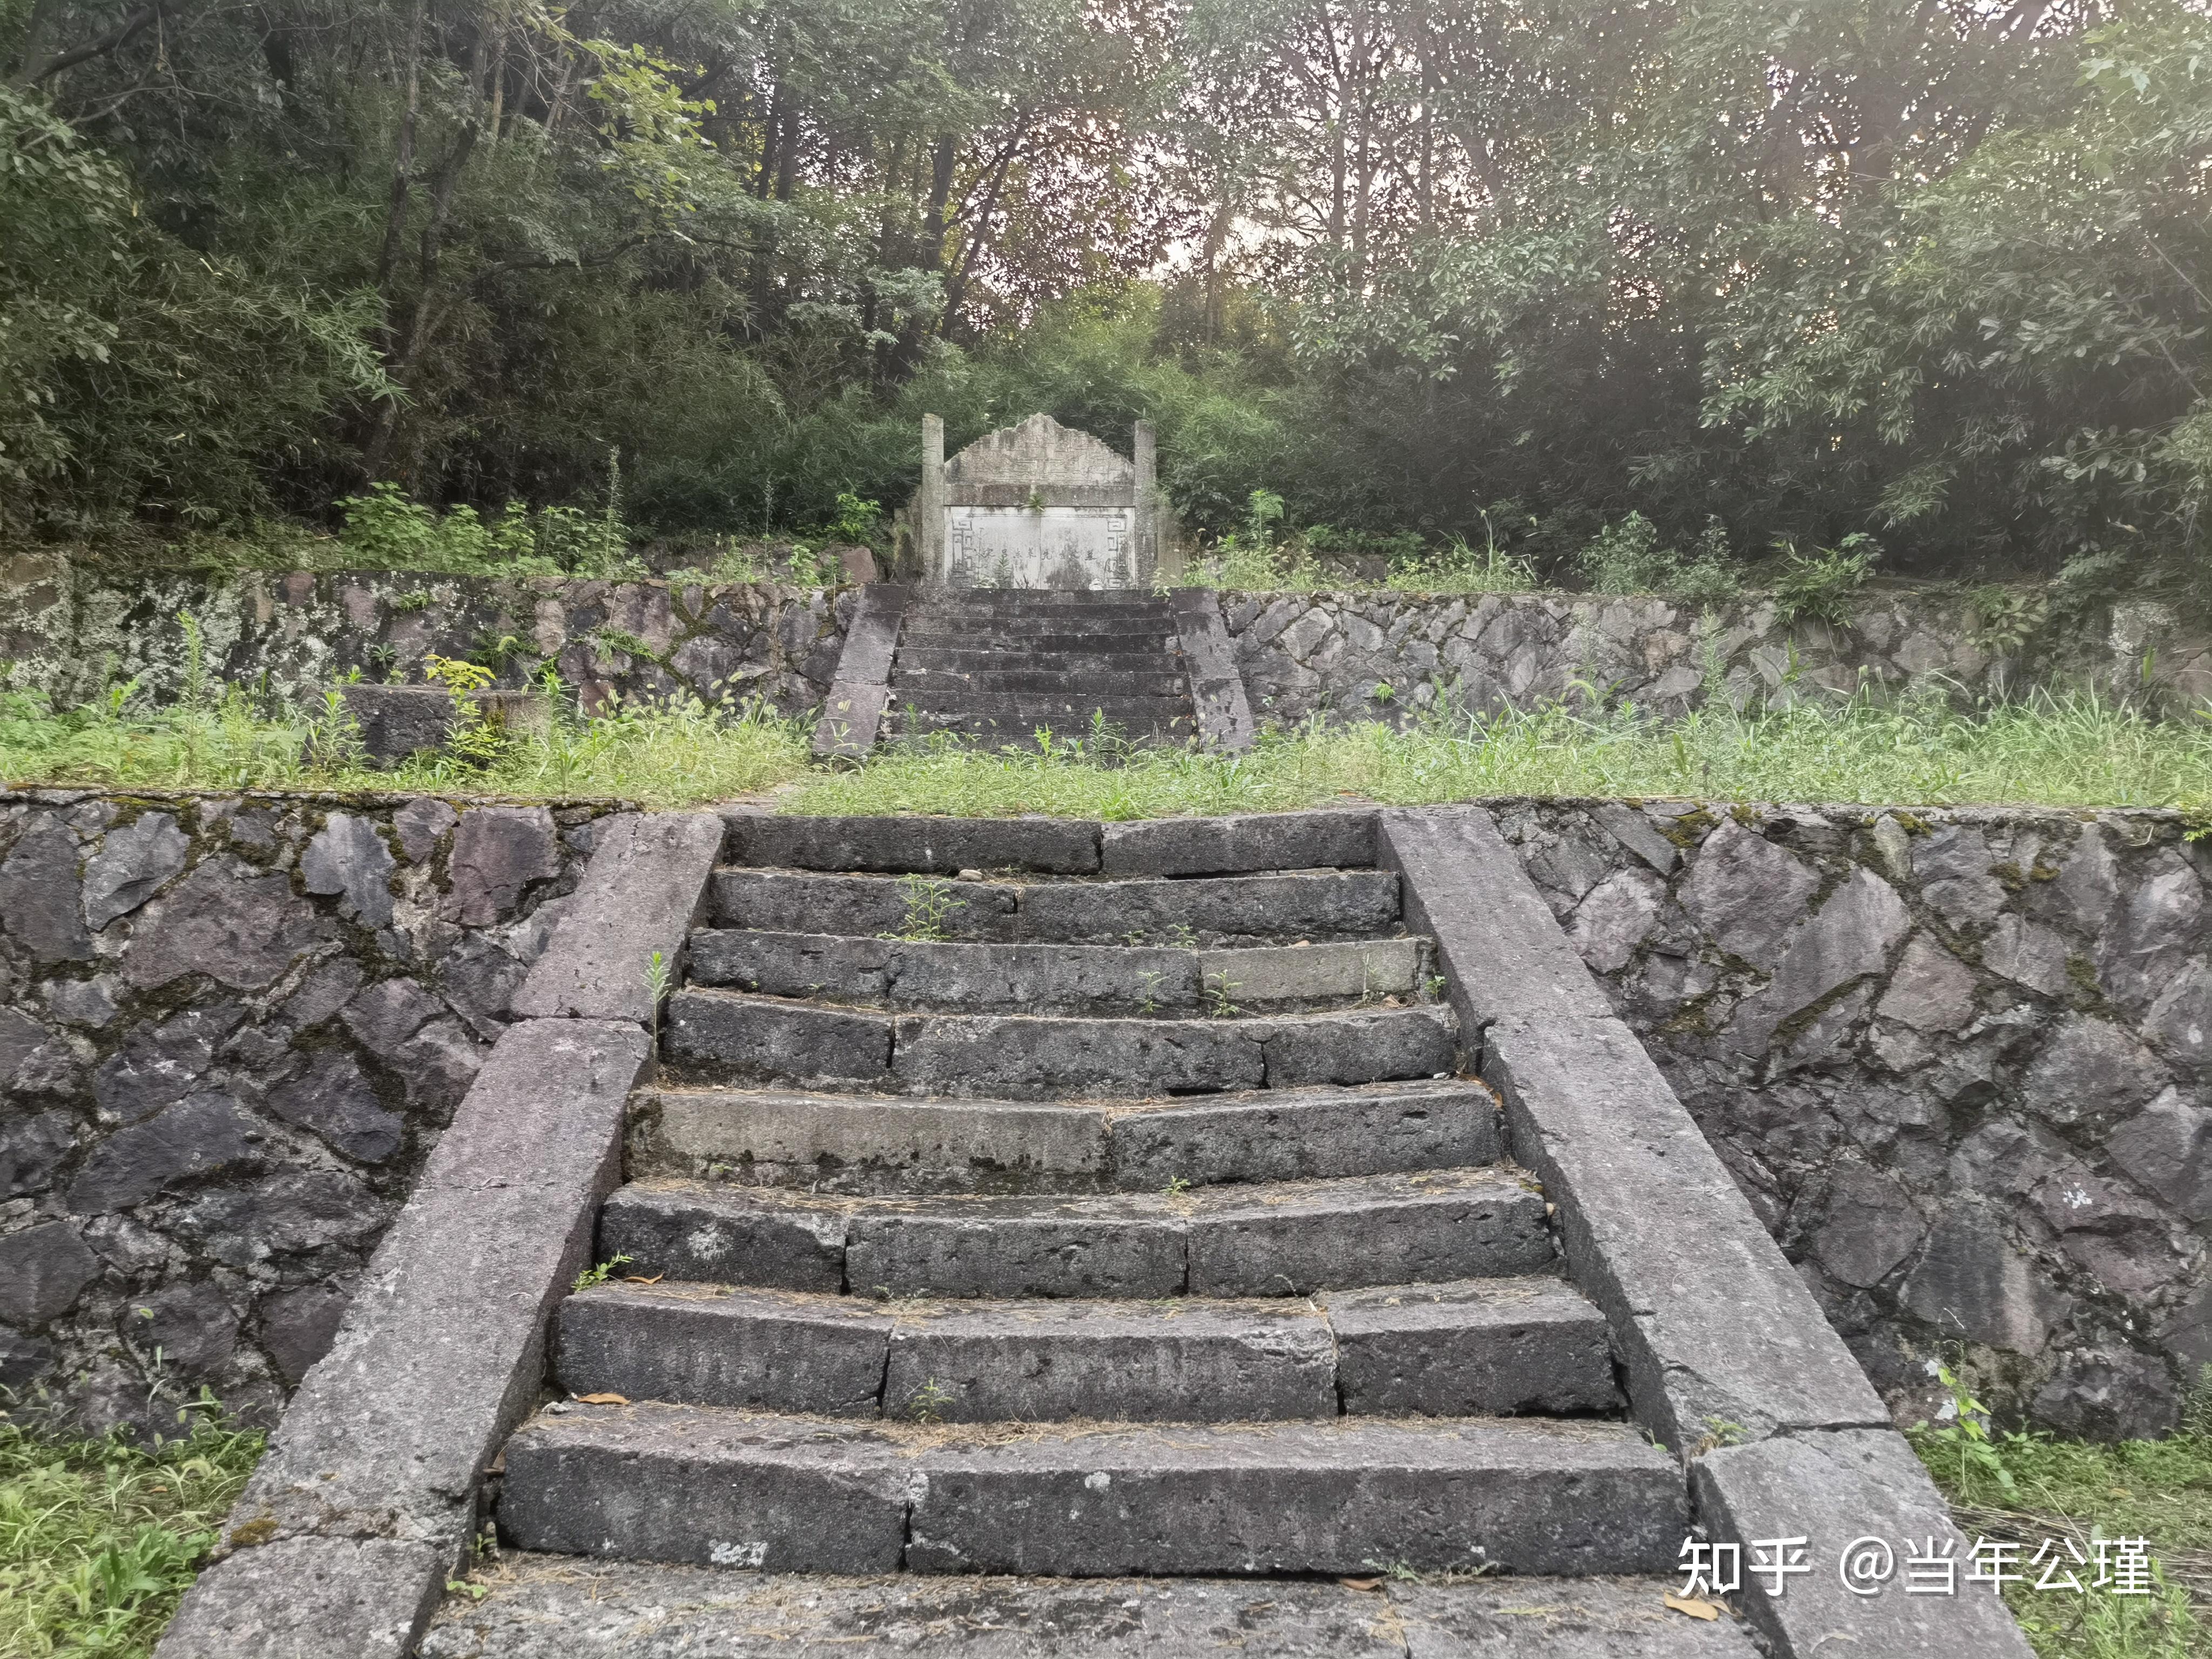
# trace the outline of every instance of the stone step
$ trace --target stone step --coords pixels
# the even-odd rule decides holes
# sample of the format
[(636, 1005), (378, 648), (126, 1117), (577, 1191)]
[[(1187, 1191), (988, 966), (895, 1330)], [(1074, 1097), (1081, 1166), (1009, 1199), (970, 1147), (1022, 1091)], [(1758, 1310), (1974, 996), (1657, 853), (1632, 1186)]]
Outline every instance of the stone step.
[(1176, 1018), (1247, 1007), (1413, 1002), (1423, 994), (1430, 960), (1426, 941), (1410, 938), (1304, 945), (1201, 950), (1110, 945), (953, 942), (742, 929), (704, 929), (690, 935), (687, 962), (690, 983), (840, 1004), (959, 1012), (1123, 1014)]
[(1130, 589), (1092, 589), (1089, 590), (971, 587), (926, 589), (915, 609), (929, 612), (953, 612), (969, 611), (1040, 612), (1073, 611), (1087, 613), (1128, 611), (1170, 615), (1170, 601), (1163, 595)]
[(1096, 715), (1109, 721), (1143, 726), (1193, 723), (1194, 717), (1189, 698), (1140, 696), (1114, 697), (1046, 693), (998, 694), (985, 690), (908, 695), (896, 684), (887, 714), (911, 723), (917, 719), (937, 721), (981, 719), (1000, 722), (1090, 720)]
[(988, 882), (938, 878), (915, 884), (908, 878), (724, 868), (714, 875), (710, 913), (716, 925), (795, 932), (838, 931), (873, 935), (908, 931), (917, 910), (935, 912), (941, 930), (952, 938), (1012, 941), (1206, 945), (1310, 939), (1316, 943), (1390, 933), (1401, 920), (1398, 877), (1391, 872), (1359, 870), (1170, 879)]
[(1177, 1182), (1194, 1186), (1328, 1178), (1489, 1164), (1504, 1155), (1495, 1097), (1479, 1082), (1422, 1080), (1349, 1088), (1261, 1090), (1127, 1106), (672, 1088), (639, 1092), (632, 1101), (626, 1166), (632, 1176), (718, 1179), (859, 1194), (1113, 1191), (1158, 1192)]
[(498, 1524), (507, 1542), (526, 1549), (791, 1571), (1108, 1574), (1366, 1574), (1392, 1567), (1553, 1574), (1658, 1572), (1672, 1567), (1690, 1518), (1677, 1463), (1624, 1425), (1539, 1419), (1364, 1419), (1212, 1426), (1028, 1425), (1014, 1436), (994, 1426), (868, 1423), (668, 1405), (635, 1405), (541, 1413), (507, 1442)]
[(635, 1659), (681, 1655), (698, 1659), (816, 1658), (896, 1651), (941, 1659), (1757, 1659), (1758, 1650), (1741, 1620), (1698, 1620), (1666, 1611), (1661, 1597), (1680, 1587), (1680, 1577), (1482, 1577), (1449, 1583), (1363, 1575), (1357, 1589), (1331, 1579), (1024, 1577), (921, 1575), (890, 1578), (732, 1572), (721, 1568), (507, 1552), (496, 1569), (447, 1599), (421, 1649), (422, 1659)]
[(875, 1091), (1020, 1099), (1148, 1097), (1322, 1084), (1360, 1084), (1450, 1074), (1459, 1067), (1453, 1017), (1443, 1005), (1246, 1018), (1181, 1019), (967, 1014), (894, 1014), (825, 1006), (712, 988), (687, 988), (669, 1000), (662, 1053), (681, 1081), (747, 1081), (864, 1087)]
[(681, 1284), (606, 1284), (570, 1296), (559, 1309), (555, 1365), (558, 1385), (577, 1395), (612, 1392), (633, 1400), (907, 1420), (1228, 1422), (1377, 1415), (1395, 1417), (1557, 1414), (1613, 1410), (1620, 1404), (1603, 1316), (1559, 1279), (1536, 1277), (1335, 1292), (1309, 1302), (1278, 1299), (864, 1301), (853, 1297)]
[(1018, 647), (985, 648), (979, 647), (901, 646), (895, 659), (891, 684), (908, 672), (925, 672), (957, 673), (993, 670), (1059, 671), (1072, 673), (1138, 672), (1165, 674), (1182, 672), (1180, 655), (1153, 641), (1133, 641), (1120, 644), (1106, 641), (1047, 649), (1030, 641)]
[(1099, 1196), (835, 1196), (705, 1182), (631, 1181), (602, 1207), (598, 1244), (601, 1261), (623, 1255), (635, 1275), (780, 1289), (891, 1296), (1119, 1297), (1303, 1296), (1318, 1291), (1548, 1272), (1556, 1258), (1543, 1199), (1509, 1165), (1482, 1168)]
[(1000, 617), (982, 616), (942, 617), (927, 615), (908, 618), (901, 629), (901, 644), (975, 649), (1008, 647), (1048, 650), (1068, 648), (1066, 643), (1143, 638), (1161, 643), (1162, 648), (1174, 649), (1181, 638), (1173, 620), (1141, 613), (1048, 613)]
[(1120, 700), (1136, 698), (1189, 699), (1188, 678), (1178, 671), (1142, 668), (1070, 674), (1048, 667), (981, 669), (959, 672), (923, 670), (901, 672), (893, 682), (896, 696), (919, 701), (962, 693), (985, 694), (999, 696), (1052, 695)]

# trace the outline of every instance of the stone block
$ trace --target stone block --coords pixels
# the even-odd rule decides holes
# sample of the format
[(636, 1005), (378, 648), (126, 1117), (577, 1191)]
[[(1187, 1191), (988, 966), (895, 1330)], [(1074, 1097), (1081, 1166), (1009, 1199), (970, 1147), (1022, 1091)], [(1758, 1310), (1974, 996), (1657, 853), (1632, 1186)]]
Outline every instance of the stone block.
[(963, 870), (1023, 869), (1056, 874), (1091, 874), (1099, 869), (1098, 825), (1086, 822), (1042, 818), (965, 819), (919, 817), (816, 817), (775, 814), (750, 809), (725, 809), (725, 859), (728, 864), (793, 869), (954, 874)]
[(1152, 944), (1185, 943), (1185, 931), (1201, 943), (1219, 939), (1291, 940), (1389, 933), (1399, 921), (1398, 881), (1394, 872), (1355, 870), (1324, 872), (1267, 873), (1228, 878), (1032, 884), (1019, 890), (1019, 932), (1024, 939), (1124, 943), (1133, 935)]
[(855, 1293), (962, 1297), (1167, 1297), (1182, 1293), (1186, 1279), (1184, 1220), (1154, 1198), (1000, 1198), (951, 1199), (857, 1208), (848, 1221), (845, 1278)]
[(21, 1328), (42, 1325), (69, 1311), (101, 1270), (99, 1258), (85, 1245), (74, 1223), (64, 1220), (46, 1223), (0, 1237), (0, 1322)]
[(339, 687), (348, 712), (356, 726), (364, 753), (373, 765), (393, 766), (417, 752), (443, 749), (459, 720), (454, 696), (442, 686), (389, 685), (356, 682)]
[[(872, 938), (906, 931), (912, 922), (909, 890), (901, 879), (884, 877), (725, 869), (717, 872), (712, 880), (712, 915), (716, 927), (817, 933), (834, 932)], [(944, 902), (939, 927), (952, 938), (1010, 939), (1016, 937), (1018, 895), (1025, 890), (1010, 884), (943, 880), (935, 888)], [(1041, 887), (1031, 890), (1040, 893), (1063, 890)]]
[(150, 902), (133, 922), (131, 945), (123, 959), (123, 976), (139, 991), (155, 989), (188, 973), (201, 973), (234, 990), (258, 990), (277, 979), (331, 925), (317, 917), (311, 904), (294, 895), (286, 875), (260, 873), (228, 854), (205, 859), (165, 895)]
[(1402, 939), (1319, 944), (1298, 947), (1266, 946), (1199, 951), (1197, 973), (1209, 992), (1218, 988), (1238, 1004), (1379, 1000), (1389, 996), (1410, 999), (1421, 988), (1422, 941)]
[(902, 1314), (891, 1337), (883, 1398), (885, 1416), (909, 1415), (921, 1400), (945, 1422), (1068, 1420), (1204, 1422), (1334, 1419), (1339, 1412), (1328, 1322), (1308, 1309), (1225, 1303), (1063, 1300), (941, 1305)]
[(1325, 1289), (1442, 1281), (1540, 1271), (1551, 1266), (1556, 1256), (1540, 1198), (1509, 1177), (1486, 1170), (1433, 1175), (1386, 1176), (1248, 1192), (1230, 1188), (1197, 1192), (1188, 1222), (1189, 1292), (1199, 1296), (1304, 1296)]
[(635, 1113), (629, 1153), (631, 1175), (697, 1176), (716, 1166), (753, 1182), (854, 1192), (1013, 1190), (1024, 1186), (1101, 1182), (1109, 1159), (1104, 1109), (1054, 1103), (963, 1102), (758, 1091), (664, 1090), (642, 1100)]
[(1450, 1012), (1443, 1006), (1368, 1012), (1349, 1012), (1272, 1022), (1266, 1041), (1267, 1086), (1275, 1088), (1321, 1084), (1358, 1085), (1386, 1080), (1449, 1075), (1459, 1070), (1460, 1060)]
[(531, 884), (559, 877), (562, 869), (553, 815), (546, 807), (478, 806), (462, 812), (448, 860), (449, 887), (443, 908), (447, 918), (465, 927), (479, 927), (507, 919)]
[(43, 814), (33, 817), (18, 835), (0, 867), (0, 928), (42, 963), (91, 960), (94, 953), (86, 924), (79, 871), (82, 849), (76, 836), (56, 817)]
[(634, 1181), (608, 1200), (600, 1214), (598, 1234), (600, 1261), (626, 1255), (629, 1269), (641, 1276), (807, 1291), (837, 1291), (845, 1282), (846, 1207), (768, 1191), (692, 1182)]
[(658, 951), (672, 983), (680, 982), (685, 943), (720, 846), (721, 823), (712, 812), (623, 815), (598, 820), (591, 860), (545, 950), (514, 998), (514, 1017), (651, 1020), (656, 999), (647, 980), (650, 960)]
[(166, 1108), (149, 1119), (119, 1129), (93, 1150), (68, 1190), (68, 1206), (77, 1214), (95, 1214), (131, 1207), (173, 1186), (197, 1178), (247, 1168), (261, 1158), (267, 1131), (228, 1094), (205, 1089)]
[(1113, 1184), (1127, 1190), (1156, 1191), (1179, 1179), (1194, 1187), (1235, 1182), (1303, 1180), (1491, 1164), (1502, 1154), (1495, 1100), (1480, 1085), (1428, 1082), (1353, 1091), (1268, 1090), (1162, 1107), (1116, 1110), (1107, 1126)]
[(170, 813), (150, 811), (106, 834), (99, 851), (86, 863), (82, 896), (86, 923), (95, 932), (143, 904), (165, 882), (185, 868), (191, 842)]
[(892, 1060), (892, 1020), (886, 1016), (842, 1011), (708, 990), (685, 990), (672, 997), (663, 1037), (665, 1054), (689, 1077), (800, 1081), (814, 1079), (878, 1081), (887, 1076)]
[(1104, 825), (1102, 833), (1100, 872), (1108, 875), (1186, 876), (1374, 866), (1376, 813), (1356, 809), (1156, 820)]
[(1346, 1413), (1389, 1416), (1475, 1416), (1610, 1411), (1620, 1406), (1604, 1316), (1562, 1281), (1550, 1279), (1505, 1279), (1332, 1292), (1322, 1298), (1336, 1341), (1339, 1389)]
[(359, 919), (371, 927), (384, 927), (392, 921), (394, 903), (388, 880), (398, 865), (369, 818), (343, 812), (332, 812), (306, 848), (301, 866), (306, 891), (315, 895), (343, 895), (353, 906)]
[(1233, 1021), (935, 1015), (900, 1018), (893, 1069), (902, 1086), (920, 1092), (1028, 1099), (1073, 1096), (1135, 1096), (1256, 1087), (1265, 1079), (1265, 1051), (1251, 1029)]
[(559, 1308), (554, 1370), (561, 1386), (574, 1395), (615, 1392), (631, 1399), (810, 1413), (831, 1417), (878, 1416), (893, 1316), (879, 1305), (842, 1297), (799, 1297), (753, 1290), (722, 1291), (696, 1285), (638, 1285), (608, 1283), (570, 1296)]
[(1901, 1559), (1893, 1559), (1897, 1575), (1870, 1595), (1852, 1594), (1841, 1582), (1838, 1567), (1844, 1546), (1871, 1535), (1899, 1552), (1931, 1539), (1948, 1542), (1963, 1565), (1972, 1547), (1953, 1524), (1948, 1508), (1903, 1437), (1887, 1427), (1851, 1431), (1798, 1433), (1711, 1450), (1690, 1466), (1698, 1518), (1712, 1540), (1742, 1543), (1747, 1563), (1754, 1539), (1809, 1537), (1813, 1571), (1792, 1579), (1779, 1597), (1748, 1587), (1738, 1600), (1753, 1626), (1781, 1659), (1820, 1659), (1838, 1651), (1882, 1655), (1885, 1659), (2028, 1659), (2031, 1649), (2001, 1601), (1981, 1586), (1961, 1583), (1954, 1596), (1905, 1594)]
[(388, 1539), (295, 1537), (237, 1551), (200, 1574), (155, 1649), (156, 1659), (404, 1659), (412, 1652), (441, 1595), (452, 1565), (448, 1553), (425, 1543)]
[(805, 1418), (771, 1418), (669, 1407), (574, 1407), (564, 1414), (540, 1413), (508, 1443), (500, 1520), (503, 1538), (520, 1548), (781, 1571), (890, 1573), (902, 1565), (909, 1492), (920, 1473), (908, 1460), (885, 1456), (879, 1431)]

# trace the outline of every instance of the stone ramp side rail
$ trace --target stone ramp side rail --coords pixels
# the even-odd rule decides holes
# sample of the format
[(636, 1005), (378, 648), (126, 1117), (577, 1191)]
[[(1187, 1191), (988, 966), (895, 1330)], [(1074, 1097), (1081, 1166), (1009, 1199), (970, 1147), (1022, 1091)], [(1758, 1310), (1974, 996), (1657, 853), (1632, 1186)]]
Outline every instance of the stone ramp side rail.
[(426, 1164), (421, 1181), (373, 1258), (331, 1352), (307, 1375), (226, 1527), (217, 1559), (190, 1591), (156, 1650), (157, 1659), (398, 1659), (412, 1650), (476, 1529), (480, 1483), (506, 1436), (534, 1404), (544, 1379), (546, 1322), (569, 1282), (591, 1259), (599, 1203), (620, 1182), (622, 1127), (629, 1091), (651, 1064), (645, 963), (656, 948), (673, 963), (707, 886), (721, 830), (713, 813), (618, 817), (606, 826), (569, 912), (522, 990), (520, 1020), (504, 1033)]
[(1201, 740), (1206, 747), (1237, 752), (1253, 747), (1255, 729), (1248, 694), (1220, 611), (1218, 594), (1206, 588), (1177, 588), (1170, 594)]
[[(1932, 1538), (1966, 1560), (1971, 1550), (1875, 1392), (1643, 1047), (1615, 1013), (1484, 808), (1386, 811), (1378, 827), (1377, 863), (1401, 872), (1408, 929), (1433, 937), (1468, 1042), (1480, 1033), (1482, 1075), (1504, 1098), (1512, 1151), (1555, 1201), (1572, 1279), (1607, 1314), (1638, 1420), (1686, 1462), (1700, 1526), (1712, 1540), (1740, 1543), (1748, 1565), (1754, 1540), (1804, 1536), (1812, 1569), (1771, 1597), (1747, 1574), (1742, 1608), (1783, 1659), (1811, 1659), (1847, 1650), (1892, 1659), (2027, 1659), (2030, 1650), (2002, 1603), (1981, 1587), (1960, 1583), (1954, 1597), (1904, 1593), (1905, 1554)], [(1838, 1571), (1845, 1544), (1871, 1534), (1896, 1552), (1897, 1574), (1874, 1595), (1847, 1591)]]
[(899, 584), (872, 584), (863, 586), (837, 660), (838, 664), (811, 744), (814, 758), (864, 759), (875, 745), (890, 694), (890, 683), (898, 638), (911, 590)]

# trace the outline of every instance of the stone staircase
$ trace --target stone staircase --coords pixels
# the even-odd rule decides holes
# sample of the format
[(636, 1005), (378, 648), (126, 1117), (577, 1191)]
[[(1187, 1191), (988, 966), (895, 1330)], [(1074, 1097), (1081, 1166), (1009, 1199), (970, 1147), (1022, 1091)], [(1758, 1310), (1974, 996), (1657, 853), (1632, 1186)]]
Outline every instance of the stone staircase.
[(551, 1358), (556, 1397), (507, 1442), (496, 1516), (504, 1540), (529, 1552), (811, 1574), (988, 1573), (1073, 1579), (1111, 1576), (1669, 1573), (1690, 1520), (1681, 1468), (1626, 1419), (1606, 1320), (1564, 1277), (1546, 1194), (1505, 1158), (1496, 1099), (1462, 1065), (1431, 942), (1404, 927), (1398, 878), (1350, 836), (1175, 868), (1069, 875), (1047, 824), (1009, 825), (1000, 869), (952, 870), (928, 847), (759, 817), (734, 826), (660, 1034), (661, 1074), (632, 1097), (625, 1177), (599, 1213), (598, 1256), (615, 1267), (559, 1305)]
[(886, 735), (915, 738), (945, 733), (992, 744), (1031, 744), (1039, 727), (1066, 738), (1085, 735), (1099, 720), (1131, 740), (1185, 743), (1198, 733), (1189, 678), (1171, 605), (1164, 597), (1128, 591), (1076, 592), (929, 587), (920, 591), (904, 615), (891, 667), (884, 724)]

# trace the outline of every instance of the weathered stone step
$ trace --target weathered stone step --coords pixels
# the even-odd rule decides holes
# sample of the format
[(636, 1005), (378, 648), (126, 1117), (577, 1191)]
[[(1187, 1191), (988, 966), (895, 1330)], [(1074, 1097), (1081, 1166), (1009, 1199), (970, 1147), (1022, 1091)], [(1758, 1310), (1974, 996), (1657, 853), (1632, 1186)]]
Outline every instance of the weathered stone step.
[(1195, 718), (1188, 697), (1117, 697), (1040, 693), (1003, 695), (986, 691), (910, 694), (895, 684), (889, 716), (908, 726), (969, 720), (1019, 724), (1025, 721), (1060, 722), (1079, 719), (1087, 723), (1095, 716), (1111, 722), (1144, 726), (1191, 725)]
[(1258, 1018), (1184, 1020), (1018, 1015), (893, 1014), (823, 1006), (710, 988), (687, 988), (671, 998), (663, 1036), (664, 1055), (684, 1080), (784, 1082), (811, 1085), (844, 1084), (882, 1091), (1023, 1099), (1089, 1097), (1139, 1097), (1322, 1084), (1360, 1084), (1452, 1073), (1458, 1065), (1452, 1015), (1444, 1006)]
[(1010, 941), (1206, 945), (1310, 939), (1316, 943), (1390, 933), (1401, 920), (1398, 878), (1395, 872), (1362, 870), (1162, 879), (970, 883), (945, 878), (919, 887), (899, 877), (726, 869), (717, 872), (711, 890), (712, 918), (720, 926), (804, 933), (837, 932), (877, 935), (911, 931), (918, 912), (934, 911), (939, 928), (951, 938)]
[(1689, 1519), (1676, 1462), (1622, 1425), (1533, 1419), (1340, 1419), (1334, 1423), (1165, 1427), (1028, 1426), (1013, 1437), (989, 1426), (870, 1424), (677, 1406), (639, 1405), (540, 1413), (508, 1441), (499, 1520), (506, 1540), (522, 1548), (793, 1571), (1105, 1574), (1353, 1574), (1390, 1565), (1538, 1574), (1657, 1572), (1672, 1565)]
[(606, 1284), (570, 1296), (559, 1309), (555, 1367), (559, 1386), (578, 1395), (610, 1392), (638, 1400), (852, 1417), (950, 1421), (1266, 1421), (1351, 1415), (1456, 1416), (1587, 1413), (1620, 1405), (1605, 1322), (1595, 1309), (1561, 1280), (1546, 1276), (1331, 1293), (1316, 1301), (1186, 1298), (866, 1302), (853, 1297), (681, 1284)]
[(1489, 1278), (1547, 1271), (1556, 1257), (1543, 1199), (1509, 1167), (1497, 1167), (1103, 1196), (994, 1196), (840, 1197), (704, 1182), (633, 1181), (606, 1200), (599, 1224), (600, 1259), (623, 1255), (636, 1275), (802, 1291), (963, 1297), (1304, 1296), (1322, 1290)]
[(1132, 637), (1125, 641), (1101, 640), (1079, 647), (979, 649), (949, 646), (902, 646), (896, 655), (891, 681), (894, 689), (903, 674), (918, 672), (960, 673), (989, 670), (1057, 669), (1071, 673), (1136, 672), (1169, 673), (1181, 671), (1181, 658), (1156, 641)]
[(1364, 1087), (1266, 1090), (1127, 1106), (666, 1088), (633, 1096), (627, 1160), (631, 1176), (720, 1179), (860, 1194), (1116, 1190), (1157, 1192), (1178, 1181), (1193, 1186), (1315, 1179), (1480, 1165), (1504, 1156), (1495, 1099), (1480, 1082), (1419, 1080)]
[(1731, 1618), (1704, 1622), (1666, 1611), (1661, 1596), (1680, 1587), (1680, 1577), (1484, 1577), (1455, 1583), (1361, 1577), (1358, 1589), (1331, 1579), (1091, 1578), (915, 1575), (890, 1578), (732, 1573), (719, 1568), (507, 1552), (495, 1571), (447, 1600), (421, 1650), (422, 1659), (649, 1659), (654, 1655), (733, 1659), (777, 1655), (799, 1659), (886, 1651), (926, 1654), (929, 1659), (1758, 1659), (1747, 1625)]
[(893, 684), (896, 696), (920, 700), (951, 694), (975, 693), (1002, 696), (1061, 694), (1079, 697), (1189, 699), (1188, 681), (1182, 673), (1140, 668), (1073, 673), (1042, 667), (1009, 667), (957, 672), (925, 670), (900, 672)]
[(1156, 614), (1121, 612), (1052, 612), (1034, 616), (923, 616), (908, 618), (901, 629), (900, 644), (960, 649), (1024, 649), (1033, 653), (1061, 649), (1101, 641), (1146, 640), (1160, 649), (1176, 649), (1180, 637), (1174, 620)]
[(758, 930), (707, 929), (691, 933), (687, 953), (690, 983), (841, 1004), (966, 1012), (1125, 1014), (1170, 1018), (1268, 1006), (1413, 1001), (1423, 992), (1428, 962), (1425, 941), (1411, 938), (1306, 945), (1200, 950), (1101, 945), (950, 942)]

